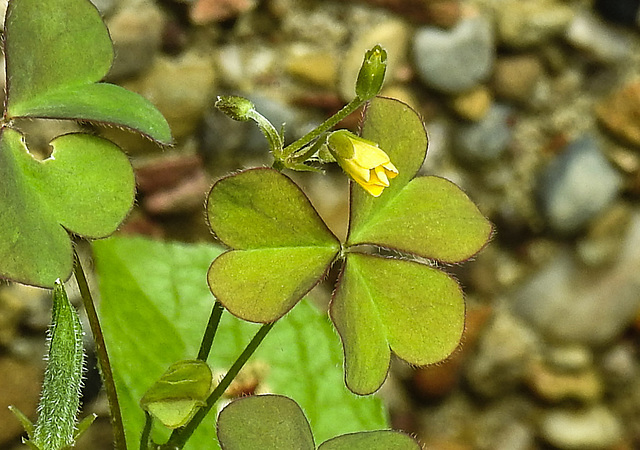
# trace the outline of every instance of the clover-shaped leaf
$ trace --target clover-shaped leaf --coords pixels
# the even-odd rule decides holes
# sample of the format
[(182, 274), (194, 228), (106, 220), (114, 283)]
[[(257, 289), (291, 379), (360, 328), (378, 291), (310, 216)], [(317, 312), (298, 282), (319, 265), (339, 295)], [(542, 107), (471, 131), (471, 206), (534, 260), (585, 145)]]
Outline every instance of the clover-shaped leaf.
[(217, 258), (211, 265), (208, 275), (209, 285), (216, 298), (233, 314), (243, 319), (255, 322), (269, 322), (277, 320), (292, 308), (324, 275), (340, 249), (339, 241), (326, 226), (302, 191), (286, 176), (272, 169), (260, 168), (243, 171), (219, 180), (213, 187), (208, 197), (207, 210), (210, 227), (219, 239), (232, 249)]
[[(377, 98), (369, 104), (363, 129), (363, 137), (378, 144), (389, 156), (400, 173), (377, 199), (351, 183), (351, 212), (345, 264), (330, 307), (331, 317), (342, 338), (345, 355), (345, 381), (350, 390), (359, 394), (368, 394), (377, 390), (386, 379), (391, 349), (401, 358), (413, 364), (422, 365), (437, 362), (447, 357), (458, 345), (464, 326), (464, 303), (462, 293), (456, 281), (444, 272), (426, 263), (413, 260), (415, 255), (435, 261), (454, 263), (470, 258), (484, 246), (491, 235), (492, 227), (463, 192), (451, 182), (437, 177), (415, 177), (426, 154), (427, 137), (421, 120), (411, 108), (397, 100)], [(405, 255), (398, 258), (386, 258), (364, 254), (366, 247), (362, 243), (392, 250), (394, 254)]]
[[(276, 395), (261, 395), (247, 397), (233, 401), (220, 412), (217, 424), (217, 434), (222, 450), (278, 450), (283, 449), (312, 450), (316, 448), (309, 423), (299, 405), (293, 400), (287, 397)], [(417, 442), (407, 435), (391, 430), (373, 431), (345, 434), (326, 441), (317, 448), (320, 450), (416, 450), (420, 448)]]
[(3, 48), (6, 60), (6, 105), (5, 118), (11, 119), (20, 117), (39, 118), (77, 119), (126, 127), (137, 131), (161, 143), (168, 144), (172, 141), (170, 130), (166, 121), (150, 102), (138, 95), (113, 84), (97, 83), (109, 72), (113, 59), (113, 47), (107, 30), (95, 6), (87, 0), (9, 0), (4, 29)]
[(129, 128), (161, 143), (170, 143), (172, 139), (167, 123), (160, 113), (145, 99), (118, 86), (98, 82), (107, 74), (113, 60), (113, 49), (108, 32), (95, 6), (87, 0), (9, 0), (1, 45), (5, 56), (6, 82), (4, 109), (0, 133), (0, 276), (24, 283), (51, 288), (57, 278), (68, 279), (72, 269), (72, 249), (67, 231), (91, 238), (100, 238), (110, 235), (123, 220), (133, 204), (135, 183), (132, 169), (126, 156), (111, 142), (93, 135), (71, 134), (57, 137), (51, 143), (54, 152), (46, 160), (38, 160), (30, 154), (20, 132), (13, 127), (16, 118), (49, 118), (78, 120), (109, 124)]
[(2, 223), (0, 245), (0, 276), (21, 282), (44, 287), (53, 287), (56, 278), (66, 279), (70, 276), (72, 268), (72, 247), (66, 230), (93, 238), (103, 237), (112, 233), (128, 212), (133, 202), (135, 181), (132, 169), (127, 158), (116, 145), (107, 140), (95, 136), (83, 134), (69, 134), (58, 137), (51, 142), (53, 153), (44, 161), (37, 160), (29, 153), (19, 132), (9, 128), (3, 128), (0, 133), (0, 225)]

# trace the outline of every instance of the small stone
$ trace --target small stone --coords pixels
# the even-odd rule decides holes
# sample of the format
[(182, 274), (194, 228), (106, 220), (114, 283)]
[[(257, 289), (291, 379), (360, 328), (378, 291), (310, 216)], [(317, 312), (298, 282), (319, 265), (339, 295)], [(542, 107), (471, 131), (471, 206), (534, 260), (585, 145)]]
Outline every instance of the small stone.
[(565, 344), (553, 347), (548, 352), (547, 357), (547, 361), (551, 370), (563, 372), (580, 372), (590, 369), (593, 363), (593, 355), (589, 348), (583, 345), (573, 344)]
[(530, 370), (527, 378), (529, 387), (542, 399), (550, 402), (557, 403), (566, 400), (576, 400), (587, 403), (591, 403), (602, 398), (603, 387), (602, 382), (597, 373), (592, 369), (575, 372), (563, 372), (555, 370), (539, 362), (535, 362), (530, 366)]
[(544, 70), (542, 64), (535, 55), (525, 54), (526, 55), (507, 56), (498, 58), (496, 62), (491, 84), (496, 95), (507, 100), (523, 103), (530, 101), (538, 82), (543, 74)]
[(474, 89), (456, 96), (452, 101), (452, 107), (454, 110), (461, 118), (472, 121), (478, 121), (484, 118), (490, 109), (492, 102), (492, 98), (491, 91), (485, 86), (481, 85)]
[(577, 242), (576, 250), (582, 261), (590, 267), (602, 267), (614, 262), (620, 253), (624, 238), (631, 220), (632, 212), (631, 208), (626, 203), (616, 203), (599, 216), (590, 224), (584, 237)]
[(192, 133), (198, 126), (206, 109), (212, 103), (215, 73), (210, 59), (194, 52), (184, 54), (177, 58), (171, 58), (163, 57), (157, 58), (150, 70), (139, 79), (127, 84), (127, 87), (149, 99), (160, 111), (167, 120), (171, 128), (174, 138), (178, 139)]
[(343, 56), (339, 74), (338, 90), (343, 99), (347, 101), (351, 100), (355, 94), (355, 85), (358, 74), (362, 65), (365, 53), (379, 43), (387, 51), (388, 61), (385, 83), (392, 83), (396, 77), (396, 73), (403, 64), (409, 43), (409, 27), (404, 22), (396, 19), (387, 19), (379, 23), (372, 25), (357, 35)]
[(633, 81), (620, 89), (613, 92), (609, 97), (605, 99), (596, 106), (596, 113), (599, 120), (608, 131), (618, 138), (636, 147), (640, 147), (640, 122), (637, 117), (640, 117), (640, 81)]
[(338, 68), (338, 62), (334, 54), (330, 52), (305, 49), (301, 51), (297, 51), (289, 57), (286, 66), (288, 73), (304, 81), (326, 88), (333, 88), (336, 83)]
[(461, 15), (461, 11), (460, 0), (365, 0), (365, 2), (370, 4), (388, 9), (414, 22), (424, 24), (432, 24), (443, 27), (449, 27), (455, 24)]
[(584, 136), (572, 143), (543, 170), (539, 178), (537, 190), (540, 208), (550, 227), (557, 232), (565, 234), (575, 233), (581, 229), (592, 219), (609, 206), (618, 194), (623, 182), (621, 175), (614, 169), (602, 153), (596, 140), (589, 136)]
[(493, 33), (490, 21), (483, 16), (477, 15), (460, 20), (453, 28), (445, 30), (432, 26), (426, 26), (418, 29), (414, 35), (413, 50), (413, 60), (419, 76), (426, 85), (440, 91), (451, 93), (459, 93), (470, 89), (487, 78), (492, 70), (495, 50)]
[(106, 21), (114, 46), (115, 59), (109, 74), (109, 79), (116, 79), (136, 75), (151, 66), (162, 44), (162, 37), (165, 19), (155, 2), (147, 0), (138, 0), (130, 2), (126, 2), (126, 6), (120, 9)]
[(536, 0), (532, 1), (510, 0), (503, 3), (497, 11), (497, 26), (500, 39), (503, 44), (510, 47), (523, 48), (544, 44), (554, 37), (562, 34), (572, 19), (574, 14), (570, 6), (551, 0)]
[(635, 346), (628, 342), (623, 342), (617, 344), (611, 348), (602, 356), (601, 365), (604, 377), (608, 384), (623, 387), (630, 386), (633, 380), (637, 380), (640, 368), (636, 362), (637, 352)]
[(477, 351), (472, 354), (465, 374), (469, 383), (473, 390), (482, 395), (489, 397), (499, 395), (503, 395), (510, 390), (517, 388), (526, 376), (529, 365), (540, 356), (540, 345), (538, 337), (527, 325), (504, 309), (499, 309), (492, 320), (488, 323), (479, 339)]
[(569, 43), (575, 47), (582, 50), (587, 53), (596, 60), (603, 63), (620, 63), (626, 61), (633, 56), (634, 52), (633, 41), (630, 35), (625, 33), (621, 30), (615, 28), (601, 20), (589, 11), (585, 10), (577, 14), (566, 31), (566, 38)]
[(190, 3), (189, 18), (194, 25), (206, 25), (211, 23), (220, 22), (234, 18), (249, 11), (255, 7), (255, 0), (197, 0)]
[(570, 450), (601, 449), (607, 449), (620, 442), (623, 438), (623, 428), (621, 422), (610, 410), (603, 406), (597, 405), (590, 408), (577, 410), (565, 409), (557, 409), (544, 412), (540, 428), (540, 433), (545, 441), (558, 448)]
[(454, 137), (454, 152), (463, 162), (469, 164), (486, 163), (497, 160), (503, 154), (511, 140), (512, 133), (510, 124), (511, 108), (504, 105), (494, 104), (484, 118), (477, 122), (460, 124)]

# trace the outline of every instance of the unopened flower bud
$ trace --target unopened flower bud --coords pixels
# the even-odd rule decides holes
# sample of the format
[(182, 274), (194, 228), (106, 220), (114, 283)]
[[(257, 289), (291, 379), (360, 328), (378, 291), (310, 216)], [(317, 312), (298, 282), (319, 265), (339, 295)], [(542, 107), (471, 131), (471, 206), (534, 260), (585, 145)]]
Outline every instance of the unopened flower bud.
[(356, 82), (356, 96), (362, 100), (368, 100), (376, 96), (381, 90), (385, 75), (387, 64), (387, 52), (379, 45), (377, 45), (370, 50), (366, 52), (365, 57)]

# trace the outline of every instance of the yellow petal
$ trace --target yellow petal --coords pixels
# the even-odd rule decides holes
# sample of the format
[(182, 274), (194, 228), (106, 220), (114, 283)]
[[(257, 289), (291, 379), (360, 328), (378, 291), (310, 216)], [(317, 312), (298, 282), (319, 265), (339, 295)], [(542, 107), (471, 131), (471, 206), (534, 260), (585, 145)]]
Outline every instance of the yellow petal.
[(374, 176), (379, 180), (379, 184), (381, 184), (386, 187), (390, 186), (389, 185), (389, 180), (386, 173), (384, 168), (380, 166), (374, 169), (374, 173), (372, 177), (372, 183), (373, 181), (373, 176)]
[(357, 180), (361, 180), (364, 182), (369, 182), (370, 178), (370, 170), (361, 166), (355, 161), (352, 159), (340, 160), (340, 164), (344, 171), (348, 173), (351, 177)]
[(379, 197), (382, 193), (385, 187), (377, 184), (365, 183), (360, 181), (356, 179), (355, 181), (371, 195), (375, 197)]
[(390, 157), (382, 150), (376, 146), (354, 140), (353, 143), (354, 155), (351, 159), (355, 160), (359, 165), (368, 169), (373, 169), (378, 166), (383, 166), (390, 163)]
[(383, 165), (383, 166), (386, 170), (387, 176), (390, 178), (395, 178), (398, 174), (399, 172), (397, 168), (389, 161), (388, 163), (384, 164)]

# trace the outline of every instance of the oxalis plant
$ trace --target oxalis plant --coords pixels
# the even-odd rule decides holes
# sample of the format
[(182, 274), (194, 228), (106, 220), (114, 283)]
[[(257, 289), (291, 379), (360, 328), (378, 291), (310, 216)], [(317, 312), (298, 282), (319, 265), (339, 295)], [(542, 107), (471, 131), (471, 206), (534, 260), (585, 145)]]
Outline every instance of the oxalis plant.
[[(134, 202), (134, 175), (128, 159), (114, 143), (92, 134), (74, 133), (53, 138), (51, 155), (43, 159), (32, 156), (19, 126), (24, 119), (66, 119), (126, 128), (164, 145), (172, 144), (170, 130), (162, 115), (144, 98), (102, 80), (113, 60), (112, 42), (98, 12), (88, 0), (9, 0), (2, 44), (6, 61), (5, 105), (0, 138), (0, 277), (54, 290), (47, 366), (36, 424), (15, 409), (28, 434), (27, 445), (39, 449), (71, 448), (92, 417), (77, 425), (83, 361), (82, 332), (76, 311), (66, 297), (63, 281), (75, 277), (89, 318), (110, 406), (116, 448), (166, 449), (193, 448), (256, 449), (315, 449), (345, 449), (417, 449), (420, 445), (408, 435), (372, 425), (387, 422), (377, 409), (377, 419), (364, 419), (375, 410), (366, 398), (348, 397), (363, 425), (341, 435), (347, 414), (339, 403), (315, 412), (313, 405), (330, 395), (334, 348), (338, 345), (326, 319), (302, 298), (326, 277), (331, 266), (340, 267), (328, 313), (343, 344), (344, 382), (349, 391), (363, 397), (378, 391), (387, 376), (392, 353), (411, 364), (426, 365), (445, 359), (459, 344), (464, 326), (464, 300), (460, 285), (442, 268), (469, 259), (487, 243), (493, 228), (456, 184), (435, 176), (416, 177), (426, 155), (427, 135), (418, 114), (400, 101), (378, 97), (386, 69), (386, 52), (378, 46), (368, 51), (356, 81), (355, 99), (313, 131), (286, 147), (284, 136), (243, 97), (219, 97), (216, 106), (234, 120), (255, 121), (265, 135), (274, 165), (240, 171), (216, 181), (207, 197), (206, 214), (212, 232), (224, 246), (165, 244), (119, 237), (93, 243), (103, 303), (99, 320), (80, 260), (74, 253), (74, 240), (103, 238), (116, 231)], [(351, 180), (349, 229), (345, 240), (332, 234), (303, 191), (285, 174), (289, 171), (321, 171), (324, 165), (337, 162)], [(287, 396), (270, 394), (244, 396), (279, 383), (258, 362), (267, 360), (272, 367), (292, 365), (300, 359), (306, 378), (291, 374), (278, 393), (297, 383), (313, 386), (302, 407)], [(365, 105), (360, 135), (334, 128), (342, 118)], [(325, 417), (333, 418), (333, 430), (320, 429)], [(222, 374), (215, 371), (220, 360), (229, 361)], [(285, 353), (285, 339), (295, 346), (295, 352)], [(233, 390), (242, 397), (224, 405)], [(212, 294), (201, 294), (205, 279)], [(253, 353), (262, 358), (251, 368)]]

